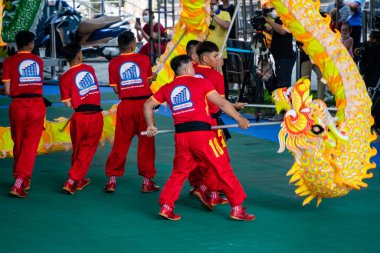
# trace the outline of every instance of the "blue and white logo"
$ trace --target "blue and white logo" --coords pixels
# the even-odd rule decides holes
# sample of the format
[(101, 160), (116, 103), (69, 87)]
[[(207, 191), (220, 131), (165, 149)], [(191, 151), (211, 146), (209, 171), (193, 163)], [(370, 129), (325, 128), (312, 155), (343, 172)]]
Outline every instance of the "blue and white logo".
[(120, 66), (119, 73), (121, 80), (120, 86), (131, 86), (137, 84), (141, 84), (142, 82), (141, 75), (141, 71), (138, 65), (133, 62), (126, 62)]
[(41, 82), (42, 80), (40, 76), (40, 68), (39, 64), (35, 61), (31, 59), (27, 59), (29, 60), (25, 60), (20, 63), (18, 68), (19, 76), (20, 76), (19, 79), (20, 83), (25, 83), (30, 82), (28, 83), (35, 82)]
[(181, 85), (182, 86), (178, 86), (172, 90), (170, 97), (171, 98), (171, 102), (173, 106), (173, 111), (183, 110), (184, 109), (192, 107), (193, 105), (192, 101), (190, 99), (191, 97), (189, 89), (185, 86)]
[(75, 83), (79, 91), (79, 95), (82, 96), (86, 95), (90, 92), (98, 89), (97, 85), (96, 85), (94, 76), (90, 72), (86, 71), (80, 71), (75, 77)]
[(203, 78), (205, 78), (202, 74), (198, 73), (195, 73), (194, 77), (197, 78), (205, 79)]

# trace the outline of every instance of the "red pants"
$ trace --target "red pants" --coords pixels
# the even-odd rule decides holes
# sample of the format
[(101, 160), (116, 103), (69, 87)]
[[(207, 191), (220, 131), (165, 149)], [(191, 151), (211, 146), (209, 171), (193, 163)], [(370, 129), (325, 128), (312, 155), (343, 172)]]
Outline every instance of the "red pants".
[(176, 148), (172, 173), (162, 190), (159, 199), (159, 205), (167, 204), (174, 209), (174, 202), (178, 199), (184, 183), (188, 177), (190, 172), (200, 163), (205, 163), (214, 172), (224, 191), (225, 192), (231, 206), (241, 205), (246, 197), (246, 195), (240, 183), (234, 174), (231, 166), (225, 152), (219, 145), (216, 137), (214, 131), (196, 131), (184, 133), (175, 134), (175, 146)]
[(32, 175), (37, 151), (44, 126), (44, 121), (46, 109), (42, 98), (15, 98), (12, 102), (9, 108), (9, 115), (12, 139), (14, 143), (13, 151), (14, 157), (14, 166), (13, 168), (14, 178), (21, 177), (25, 179), (30, 179)]
[(97, 149), (102, 134), (103, 126), (103, 116), (101, 112), (93, 113), (89, 114), (80, 112), (77, 112), (72, 115), (72, 118), (70, 124), (70, 134), (72, 142), (73, 148), (73, 152), (71, 160), (71, 167), (68, 173), (69, 177), (70, 178), (77, 181), (84, 179), (88, 171), (93, 157)]
[(156, 169), (154, 164), (155, 160), (155, 139), (151, 137), (141, 136), (141, 132), (146, 130), (147, 127), (143, 112), (143, 106), (146, 100), (124, 100), (119, 103), (117, 110), (117, 114), (114, 145), (111, 152), (107, 159), (105, 172), (107, 176), (122, 176), (125, 171), (125, 165), (127, 156), (133, 136), (138, 135), (138, 142), (137, 163), (139, 175), (148, 178), (153, 178), (156, 174)]
[[(215, 170), (210, 169), (205, 163), (200, 163), (190, 174), (188, 180), (191, 186), (195, 188), (202, 184), (206, 185), (209, 190), (212, 191), (220, 191), (221, 189), (221, 185), (217, 176), (214, 171)], [(220, 129), (216, 129), (218, 130), (214, 130), (215, 133), (220, 146), (221, 147), (223, 148), (224, 152), (227, 157), (230, 163), (230, 159), (225, 139), (224, 138), (223, 131)], [(216, 119), (212, 118), (212, 126), (216, 126), (217, 124)]]

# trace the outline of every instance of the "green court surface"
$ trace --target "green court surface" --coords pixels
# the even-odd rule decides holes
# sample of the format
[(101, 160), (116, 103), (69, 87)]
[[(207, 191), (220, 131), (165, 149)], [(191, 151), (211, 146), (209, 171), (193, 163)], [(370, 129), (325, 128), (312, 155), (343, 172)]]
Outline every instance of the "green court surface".
[[(107, 180), (104, 174), (105, 161), (111, 149), (108, 143), (96, 153), (88, 175), (92, 181), (84, 190), (73, 195), (65, 195), (61, 190), (69, 169), (71, 151), (54, 153), (37, 157), (30, 194), (26, 199), (13, 198), (8, 195), (13, 183), (12, 170), (13, 159), (0, 159), (0, 252), (34, 252), (38, 253), (45, 252), (156, 252), (326, 252), (380, 252), (380, 183), (378, 179), (378, 170), (373, 170), (375, 177), (365, 181), (370, 186), (366, 189), (352, 192), (345, 197), (337, 199), (324, 199), (318, 209), (314, 200), (310, 205), (302, 207), (303, 199), (296, 196), (294, 192), (295, 187), (288, 184), (289, 178), (285, 176), (292, 163), (290, 153), (277, 154), (278, 143), (235, 133), (229, 143), (229, 149), (233, 167), (248, 196), (245, 203), (249, 211), (256, 215), (256, 220), (252, 222), (233, 221), (229, 217), (230, 206), (226, 205), (216, 207), (213, 212), (205, 210), (198, 201), (189, 195), (189, 184), (185, 184), (181, 196), (176, 205), (176, 212), (182, 215), (182, 221), (167, 221), (159, 217), (158, 193), (140, 193), (142, 179), (137, 175), (136, 154), (137, 143), (134, 139), (128, 158), (125, 176), (119, 179), (116, 192), (112, 194), (103, 193), (102, 189)], [(170, 173), (174, 151), (173, 134), (157, 136), (156, 146), (157, 152), (156, 166), (158, 172), (155, 181), (162, 187)], [(51, 119), (58, 116), (69, 116), (72, 111), (63, 107), (54, 106), (48, 109), (47, 118)], [(173, 122), (169, 117), (157, 116), (157, 123), (160, 128), (169, 128)], [(7, 108), (0, 108), (0, 125), (5, 126), (9, 125)], [(1, 97), (0, 106), (9, 103), (9, 99)], [(59, 101), (57, 96), (52, 95), (48, 97), (54, 102)], [(111, 100), (115, 96), (107, 95)], [(108, 108), (110, 103), (103, 107)]]

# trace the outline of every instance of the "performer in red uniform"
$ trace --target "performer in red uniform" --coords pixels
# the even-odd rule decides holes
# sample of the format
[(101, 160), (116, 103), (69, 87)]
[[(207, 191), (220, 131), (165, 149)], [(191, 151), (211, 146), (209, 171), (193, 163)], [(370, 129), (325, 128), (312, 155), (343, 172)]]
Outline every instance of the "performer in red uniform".
[[(209, 208), (219, 204), (224, 204), (228, 203), (226, 198), (221, 197), (219, 194), (221, 187), (219, 180), (213, 170), (207, 168), (207, 164), (200, 164), (199, 168), (190, 173), (189, 179), (190, 185), (194, 187), (192, 194), (196, 197), (203, 203), (205, 207)], [(200, 78), (204, 78), (210, 81), (216, 90), (223, 98), (225, 93), (224, 79), (222, 74), (215, 70), (219, 63), (218, 55), (219, 49), (215, 43), (206, 41), (199, 44), (196, 49), (196, 52), (198, 56), (199, 64), (195, 66), (195, 77)], [(211, 126), (222, 125), (224, 124), (221, 118), (221, 112), (219, 108), (212, 103), (209, 103), (212, 120)], [(230, 138), (229, 132), (227, 130), (223, 131), (220, 129), (218, 130), (214, 130), (219, 142), (219, 145), (223, 148), (229, 160), (228, 148), (227, 150), (226, 140)], [(235, 109), (242, 109), (245, 104), (243, 103), (235, 103), (234, 105)]]
[[(190, 190), (190, 194), (199, 199), (204, 206), (209, 209), (212, 209), (212, 205), (209, 201), (209, 195), (206, 187), (203, 182), (203, 176), (204, 176), (199, 168), (197, 168), (190, 173), (189, 176), (188, 180), (193, 189)], [(193, 68), (196, 69), (199, 64), (199, 60), (198, 56), (196, 52), (197, 47), (201, 42), (197, 40), (191, 40), (187, 43), (186, 48), (186, 53), (190, 58), (192, 60)], [(195, 195), (194, 193), (195, 189), (199, 189)]]
[(119, 35), (118, 40), (121, 55), (113, 59), (109, 64), (109, 74), (110, 84), (118, 95), (121, 101), (118, 105), (114, 144), (111, 152), (107, 160), (105, 172), (109, 179), (104, 189), (105, 192), (114, 192), (116, 185), (116, 176), (120, 177), (124, 174), (126, 159), (133, 136), (138, 135), (138, 145), (137, 163), (139, 175), (143, 176), (142, 192), (151, 192), (158, 191), (159, 188), (152, 180), (156, 174), (155, 161), (155, 140), (146, 136), (141, 136), (140, 132), (146, 130), (146, 123), (143, 112), (143, 106), (145, 102), (151, 94), (150, 86), (152, 75), (152, 70), (149, 57), (139, 54), (133, 53), (136, 47), (136, 40), (132, 32), (128, 31)]
[(103, 126), (103, 116), (101, 112), (100, 101), (100, 92), (96, 75), (93, 67), (82, 63), (83, 57), (80, 44), (76, 43), (70, 43), (63, 48), (63, 55), (69, 63), (70, 67), (60, 78), (60, 86), (61, 100), (66, 106), (75, 110), (71, 118), (70, 127), (70, 132), (73, 148), (73, 152), (71, 160), (71, 167), (68, 173), (69, 178), (63, 186), (63, 190), (69, 194), (74, 194), (76, 190), (81, 190), (90, 183), (90, 179), (85, 177), (89, 169), (91, 162), (99, 143), (102, 134)]
[(3, 72), (2, 81), (5, 87), (5, 93), (12, 98), (12, 102), (9, 108), (9, 115), (12, 139), (14, 143), (13, 151), (14, 159), (13, 173), (16, 181), (10, 192), (13, 196), (24, 197), (28, 196), (26, 190), (30, 190), (30, 180), (33, 170), (38, 147), (44, 126), (44, 121), (46, 110), (42, 97), (43, 91), (42, 87), (43, 83), (43, 62), (39, 57), (31, 53), (34, 47), (34, 34), (28, 31), (21, 31), (16, 34), (16, 42), (18, 50), (17, 54), (6, 59), (3, 64)]
[(191, 40), (187, 43), (186, 48), (186, 53), (190, 58), (192, 61), (194, 69), (199, 63), (198, 54), (197, 56), (196, 49), (197, 47), (201, 42), (197, 40)]
[(154, 124), (153, 108), (158, 105), (166, 101), (171, 108), (176, 130), (175, 139), (175, 155), (172, 173), (165, 185), (159, 198), (159, 203), (161, 207), (159, 215), (171, 220), (178, 220), (182, 217), (174, 213), (174, 203), (178, 198), (184, 183), (190, 173), (196, 166), (199, 162), (203, 162), (213, 169), (218, 177), (226, 194), (232, 209), (230, 217), (239, 220), (252, 220), (256, 217), (247, 213), (241, 205), (246, 197), (246, 195), (240, 183), (234, 174), (224, 150), (220, 146), (214, 131), (211, 130), (211, 120), (206, 99), (217, 105), (228, 114), (236, 120), (241, 128), (247, 129), (249, 125), (249, 121), (236, 112), (232, 105), (218, 94), (213, 86), (209, 81), (202, 79), (194, 78), (194, 70), (190, 58), (186, 55), (181, 55), (174, 58), (171, 62), (171, 66), (176, 75), (176, 77), (174, 81), (164, 86), (145, 103), (144, 108), (144, 112), (147, 123), (147, 128), (148, 136), (153, 136), (157, 133), (157, 129)]

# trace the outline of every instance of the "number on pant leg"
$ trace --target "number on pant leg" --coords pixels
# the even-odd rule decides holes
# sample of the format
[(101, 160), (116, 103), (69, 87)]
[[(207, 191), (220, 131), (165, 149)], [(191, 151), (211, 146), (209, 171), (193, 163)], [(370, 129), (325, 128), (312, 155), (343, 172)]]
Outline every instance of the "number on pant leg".
[(219, 129), (218, 130), (218, 136), (221, 144), (223, 148), (227, 146), (226, 143), (225, 138), (224, 140), (223, 130)]
[(209, 145), (214, 153), (215, 156), (218, 157), (219, 157), (219, 156), (224, 154), (224, 150), (220, 147), (219, 143), (216, 137), (214, 138), (209, 140)]

